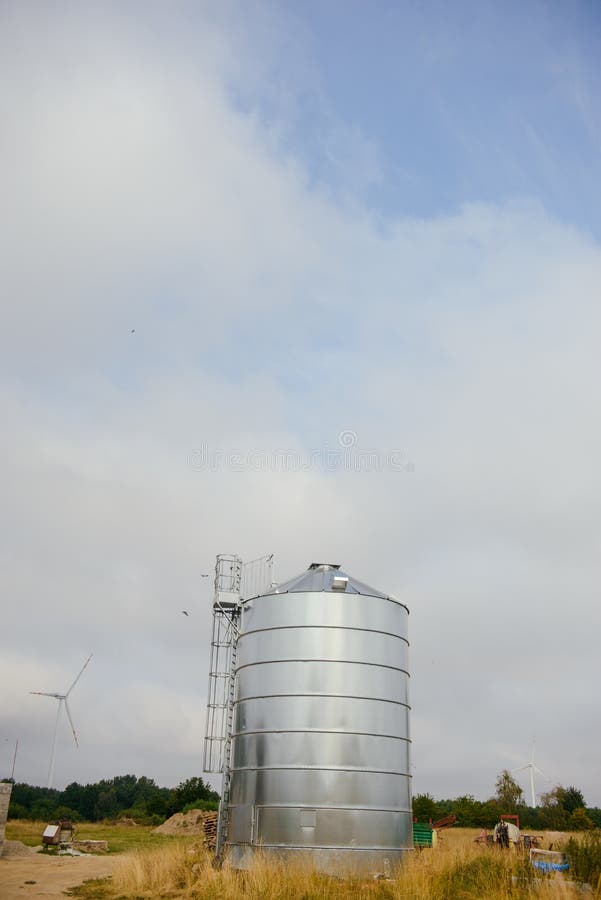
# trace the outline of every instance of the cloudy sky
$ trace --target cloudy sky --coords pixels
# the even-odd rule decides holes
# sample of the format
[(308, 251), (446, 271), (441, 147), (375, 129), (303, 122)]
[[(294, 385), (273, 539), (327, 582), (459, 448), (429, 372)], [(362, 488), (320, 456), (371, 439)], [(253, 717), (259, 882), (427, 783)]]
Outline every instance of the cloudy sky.
[(211, 572), (217, 552), (234, 552), (248, 559), (273, 551), (280, 580), (301, 572), (313, 560), (339, 562), (356, 577), (400, 597), (411, 609), (414, 790), (440, 796), (491, 796), (498, 771), (526, 763), (535, 733), (538, 763), (552, 783), (576, 784), (590, 804), (601, 805), (599, 696), (601, 436), (598, 409), (601, 324), (601, 13), (596, 2), (377, 0), (80, 3), (7, 0), (0, 6), (0, 279), (1, 539), (0, 768), (9, 775), (15, 739), (20, 739), (16, 778), (41, 785), (46, 780), (56, 703), (27, 692), (65, 690), (91, 651), (95, 657), (71, 696), (80, 750), (61, 723), (56, 770), (57, 786), (133, 772), (169, 786), (200, 772), (210, 624)]

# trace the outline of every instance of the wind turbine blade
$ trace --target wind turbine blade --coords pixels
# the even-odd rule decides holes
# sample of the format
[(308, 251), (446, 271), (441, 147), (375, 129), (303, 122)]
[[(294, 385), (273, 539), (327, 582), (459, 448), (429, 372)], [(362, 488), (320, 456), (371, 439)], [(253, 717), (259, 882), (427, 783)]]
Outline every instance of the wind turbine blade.
[(65, 697), (68, 697), (70, 693), (80, 678), (83, 672), (89, 663), (93, 655), (94, 654), (90, 654), (79, 673), (75, 679), (66, 693)]
[(540, 774), (546, 781), (550, 781), (550, 780), (542, 770), (536, 766), (534, 766), (534, 770)]
[(521, 767), (516, 768), (511, 770), (513, 772), (523, 771), (524, 770), (529, 769), (531, 768), (531, 764), (528, 764)]
[(28, 693), (35, 695), (45, 696), (54, 697), (55, 695), (56, 694), (45, 692), (31, 691)]
[(65, 697), (65, 708), (67, 715), (73, 734), (76, 747), (78, 747), (78, 740), (69, 708), (67, 699)]

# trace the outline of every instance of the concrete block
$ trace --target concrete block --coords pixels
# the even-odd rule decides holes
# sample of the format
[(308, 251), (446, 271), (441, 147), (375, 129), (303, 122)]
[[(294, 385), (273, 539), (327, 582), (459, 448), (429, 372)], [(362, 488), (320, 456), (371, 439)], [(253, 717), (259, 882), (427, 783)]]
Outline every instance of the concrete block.
[(104, 840), (75, 840), (72, 844), (73, 848), (83, 852), (104, 852), (108, 851), (108, 841)]
[(0, 855), (2, 855), (3, 846), (5, 834), (5, 828), (12, 789), (12, 783), (0, 783)]

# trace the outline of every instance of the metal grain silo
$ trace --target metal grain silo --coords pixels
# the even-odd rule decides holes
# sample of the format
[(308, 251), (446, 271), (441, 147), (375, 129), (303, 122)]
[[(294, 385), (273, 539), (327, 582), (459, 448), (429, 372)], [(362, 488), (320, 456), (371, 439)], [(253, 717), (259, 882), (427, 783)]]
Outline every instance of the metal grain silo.
[(394, 598), (361, 583), (335, 565), (314, 563), (303, 574), (250, 599), (241, 599), (231, 670), (231, 744), (226, 755), (226, 790), (222, 815), (225, 854), (234, 866), (246, 867), (258, 847), (284, 853), (309, 853), (318, 868), (329, 872), (388, 873), (413, 846), (412, 829), (408, 685), (408, 608)]

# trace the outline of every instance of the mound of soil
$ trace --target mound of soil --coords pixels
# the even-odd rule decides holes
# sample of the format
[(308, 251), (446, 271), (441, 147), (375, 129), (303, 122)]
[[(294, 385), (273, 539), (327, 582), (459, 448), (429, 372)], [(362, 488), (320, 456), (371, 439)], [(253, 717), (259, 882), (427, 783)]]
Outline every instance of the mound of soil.
[(210, 851), (215, 851), (216, 845), (218, 813), (214, 811), (192, 810), (186, 813), (177, 813), (155, 829), (153, 833), (168, 835), (180, 835), (187, 834), (201, 836), (203, 845)]
[(20, 841), (16, 840), (4, 840), (3, 849), (0, 853), (3, 859), (8, 859), (31, 856), (36, 854), (37, 851), (33, 848), (26, 845)]
[(152, 833), (168, 835), (180, 835), (184, 834), (205, 836), (205, 824), (216, 822), (217, 813), (213, 811), (192, 810), (186, 813), (176, 813), (159, 826), (154, 829)]

